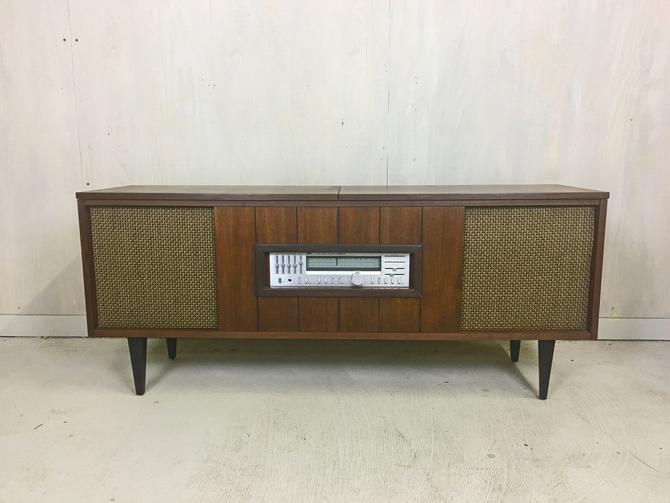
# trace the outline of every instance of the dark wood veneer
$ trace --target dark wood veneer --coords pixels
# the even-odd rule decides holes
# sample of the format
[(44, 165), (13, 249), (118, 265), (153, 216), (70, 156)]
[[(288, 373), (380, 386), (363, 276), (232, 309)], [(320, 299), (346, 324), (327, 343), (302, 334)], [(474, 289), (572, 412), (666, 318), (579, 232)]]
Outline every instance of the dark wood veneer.
[(463, 332), (371, 332), (358, 331), (356, 332), (341, 330), (334, 332), (312, 331), (298, 332), (232, 331), (156, 329), (103, 329), (97, 328), (94, 334), (99, 337), (119, 337), (124, 338), (131, 337), (170, 338), (215, 339), (327, 339), (383, 340), (442, 341), (516, 340), (584, 340), (589, 338), (589, 331), (544, 331), (522, 332), (502, 332), (498, 331), (484, 332), (477, 332), (473, 331)]
[[(422, 242), (422, 209), (418, 207), (381, 207), (380, 212), (380, 244), (404, 244), (417, 245)], [(420, 332), (421, 306), (421, 300), (417, 298), (396, 298), (380, 298), (380, 310), (381, 330), (388, 332)], [(417, 267), (415, 259), (411, 279), (422, 278), (421, 267)]]
[[(340, 207), (338, 217), (339, 230), (338, 234), (339, 244), (379, 244), (379, 207)], [(379, 298), (369, 298), (365, 299), (355, 298), (340, 298), (339, 329), (345, 331), (373, 332), (379, 330), (380, 321), (379, 306)]]
[(597, 340), (599, 320), (599, 309), (602, 273), (605, 233), (605, 225), (607, 206), (607, 199), (602, 199), (596, 209), (595, 222), (596, 222), (595, 231), (595, 236), (592, 256), (591, 275), (591, 279), (589, 287), (589, 309), (588, 314), (590, 338)]
[(97, 325), (97, 306), (95, 282), (95, 275), (91, 226), (90, 209), (85, 205), (84, 201), (80, 199), (77, 204), (79, 224), (83, 271), (84, 287), (88, 336), (93, 336)]
[[(256, 243), (295, 243), (297, 239), (297, 215), (295, 207), (256, 207)], [(259, 330), (270, 331), (299, 331), (298, 300), (296, 296), (292, 297), (258, 297), (258, 324)], [(257, 280), (264, 279), (265, 267), (256, 261)]]
[(421, 310), (421, 330), (425, 332), (459, 332), (462, 298), (464, 234), (464, 207), (436, 208), (423, 208), (423, 244), (424, 248), (423, 283), (423, 296)]
[[(338, 243), (338, 210), (334, 207), (299, 207), (297, 211), (298, 242), (302, 244), (319, 244)], [(331, 297), (322, 298), (308, 297), (299, 297), (299, 331), (337, 331), (339, 326), (339, 299)]]
[(253, 207), (217, 207), (214, 211), (216, 246), (218, 298), (218, 311), (219, 329), (223, 331), (252, 331), (257, 329), (257, 301), (254, 289), (255, 270), (253, 248), (255, 241), (255, 213)]
[(524, 200), (606, 199), (610, 196), (607, 192), (557, 185), (544, 185), (408, 185), (332, 186), (266, 186), (262, 185), (234, 186), (220, 186), (214, 185), (202, 186), (138, 185), (116, 187), (76, 193), (77, 198), (88, 200), (203, 200), (224, 202), (235, 201), (318, 201), (337, 200), (346, 201), (363, 200), (367, 201), (414, 200), (464, 201), (479, 200)]

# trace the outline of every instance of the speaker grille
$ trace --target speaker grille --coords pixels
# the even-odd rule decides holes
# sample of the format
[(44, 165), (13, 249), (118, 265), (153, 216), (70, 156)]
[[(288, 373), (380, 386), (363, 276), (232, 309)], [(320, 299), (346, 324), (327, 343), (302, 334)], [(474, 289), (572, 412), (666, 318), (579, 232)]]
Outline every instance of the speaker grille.
[(591, 258), (594, 234), (594, 207), (473, 207), (465, 209), (465, 229), (462, 330), (516, 330), (520, 331), (539, 330), (583, 330), (587, 328), (587, 315)]
[(92, 238), (98, 315), (98, 325), (103, 328), (217, 328), (216, 279), (213, 215), (212, 208), (136, 207), (93, 207), (91, 211)]

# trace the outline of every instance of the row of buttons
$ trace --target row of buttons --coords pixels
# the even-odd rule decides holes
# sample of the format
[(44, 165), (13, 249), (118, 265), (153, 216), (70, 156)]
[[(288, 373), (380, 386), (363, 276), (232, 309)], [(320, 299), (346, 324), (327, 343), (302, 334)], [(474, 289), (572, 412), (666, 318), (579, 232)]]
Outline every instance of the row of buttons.
[[(393, 285), (395, 284), (400, 285), (402, 284), (402, 277), (396, 278), (392, 275), (388, 275), (383, 278), (379, 277), (370, 277), (369, 280), (364, 279), (362, 284), (377, 285), (385, 284), (386, 285), (390, 284)], [(331, 284), (335, 284), (335, 278), (331, 277), (330, 282)], [(321, 277), (317, 277), (317, 284), (321, 284)], [(324, 278), (323, 284), (328, 284), (328, 278)], [(342, 284), (341, 280), (338, 276), (337, 280), (337, 284)], [(306, 284), (310, 284), (308, 280), (306, 280)]]
[[(304, 283), (306, 285), (332, 285), (343, 286), (342, 277), (326, 277), (316, 276), (312, 277), (306, 276)], [(363, 282), (374, 286), (375, 284), (379, 285), (383, 284), (388, 285), (388, 284), (395, 285), (402, 285), (402, 278), (394, 278), (393, 276), (383, 277), (383, 283), (381, 277), (377, 277), (375, 282), (375, 278), (371, 277), (368, 281)], [(302, 277), (298, 276), (296, 279), (298, 284), (303, 284)], [(283, 279), (281, 277), (277, 279), (278, 283), (284, 283)], [(292, 282), (292, 278), (288, 278), (286, 283)]]

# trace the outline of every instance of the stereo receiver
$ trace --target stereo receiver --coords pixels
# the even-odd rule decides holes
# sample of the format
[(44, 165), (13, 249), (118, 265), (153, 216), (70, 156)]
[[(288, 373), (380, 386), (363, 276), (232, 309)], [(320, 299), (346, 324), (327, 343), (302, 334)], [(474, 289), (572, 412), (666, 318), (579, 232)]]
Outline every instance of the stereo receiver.
[(393, 288), (408, 289), (410, 285), (410, 253), (359, 253), (339, 252), (335, 253), (321, 252), (269, 252), (270, 288), (317, 288), (321, 287), (334, 288)]

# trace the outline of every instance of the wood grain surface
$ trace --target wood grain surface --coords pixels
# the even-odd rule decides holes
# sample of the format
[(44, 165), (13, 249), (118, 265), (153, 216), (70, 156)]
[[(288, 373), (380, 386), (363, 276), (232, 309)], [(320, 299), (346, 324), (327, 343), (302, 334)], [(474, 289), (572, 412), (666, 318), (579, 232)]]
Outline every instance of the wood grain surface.
[[(339, 212), (339, 243), (344, 244), (379, 244), (380, 220), (380, 211), (378, 207), (340, 207)], [(379, 298), (340, 298), (339, 329), (343, 331), (362, 332), (373, 332), (379, 330), (380, 324)]]
[[(422, 239), (422, 209), (418, 207), (381, 207), (380, 212), (380, 244), (420, 244)], [(389, 332), (420, 332), (421, 310), (421, 299), (405, 298), (382, 298), (380, 302), (380, 308), (381, 330)]]
[(457, 332), (460, 328), (460, 318), (462, 298), (463, 253), (464, 245), (464, 207), (441, 208), (437, 207), (423, 208), (423, 296), (421, 306), (421, 330), (425, 332)]
[(257, 329), (257, 304), (254, 285), (255, 270), (254, 261), (255, 225), (255, 213), (253, 207), (218, 207), (214, 209), (216, 248), (219, 329), (225, 331), (249, 331)]
[[(297, 238), (299, 243), (316, 244), (338, 243), (338, 209), (333, 207), (299, 207), (297, 211)], [(324, 298), (310, 297), (299, 297), (299, 330), (304, 331), (337, 331), (339, 324), (339, 299), (331, 297)]]
[[(297, 212), (295, 207), (256, 207), (256, 243), (295, 243), (297, 239)], [(299, 306), (297, 297), (258, 297), (258, 324), (259, 330), (270, 331), (297, 331), (299, 327)], [(264, 264), (264, 269), (268, 264)]]

